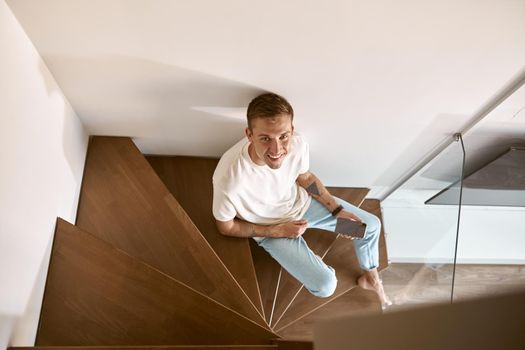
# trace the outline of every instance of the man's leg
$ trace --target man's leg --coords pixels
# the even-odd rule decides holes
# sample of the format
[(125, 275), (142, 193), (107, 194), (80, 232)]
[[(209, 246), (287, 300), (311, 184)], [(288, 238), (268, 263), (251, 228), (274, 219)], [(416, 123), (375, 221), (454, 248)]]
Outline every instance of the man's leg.
[(266, 238), (258, 239), (258, 244), (262, 247), (285, 269), (294, 277), (298, 280), (314, 295), (320, 297), (328, 297), (334, 293), (337, 285), (337, 281), (334, 269), (324, 263), (321, 258), (314, 254), (308, 246), (303, 237), (297, 238)]
[[(359, 278), (357, 284), (363, 288), (375, 291), (381, 299), (383, 306), (391, 304), (383, 289), (377, 269), (379, 265), (379, 240), (381, 228), (381, 222), (376, 216), (361, 209), (341, 199), (334, 197), (338, 203), (342, 205), (344, 209), (360, 217), (367, 226), (364, 238), (360, 239), (354, 239), (353, 241), (356, 253), (360, 266), (364, 272)], [(335, 231), (337, 220), (324, 206), (313, 198), (310, 207), (302, 219), (308, 220), (308, 227), (317, 228), (333, 232)]]

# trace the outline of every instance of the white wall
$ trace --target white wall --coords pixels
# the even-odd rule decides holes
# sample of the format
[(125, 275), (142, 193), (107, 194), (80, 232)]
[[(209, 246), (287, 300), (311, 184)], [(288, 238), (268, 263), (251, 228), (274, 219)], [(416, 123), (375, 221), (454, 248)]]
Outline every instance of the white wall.
[(142, 152), (153, 154), (219, 156), (242, 137), (245, 121), (231, 116), (230, 110), (242, 110), (260, 91), (269, 90), (285, 95), (294, 106), (296, 128), (305, 135), (310, 143), (312, 169), (327, 185), (385, 189), (374, 194), (378, 197), (443, 142), (476, 118), (476, 113), (525, 68), (525, 0), (373, 0), (329, 0), (325, 1), (281, 0), (250, 1), (240, 0), (111, 0), (6, 0), (33, 41), (71, 103), (90, 131), (97, 134), (133, 136)]
[(86, 131), (62, 93), (40, 56), (3, 0), (0, 3), (0, 179), (0, 350), (10, 345), (32, 345), (34, 341), (47, 269), (52, 238), (57, 215), (74, 223), (88, 139)]

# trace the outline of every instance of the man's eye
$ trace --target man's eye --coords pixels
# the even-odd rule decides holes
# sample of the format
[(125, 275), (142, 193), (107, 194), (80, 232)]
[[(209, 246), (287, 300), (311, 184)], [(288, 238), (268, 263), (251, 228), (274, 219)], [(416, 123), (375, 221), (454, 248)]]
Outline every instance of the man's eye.
[(263, 137), (265, 138), (261, 138), (261, 141), (265, 142), (269, 141), (269, 138), (267, 137)]
[(285, 140), (288, 139), (289, 135), (282, 135), (281, 138), (281, 140)]

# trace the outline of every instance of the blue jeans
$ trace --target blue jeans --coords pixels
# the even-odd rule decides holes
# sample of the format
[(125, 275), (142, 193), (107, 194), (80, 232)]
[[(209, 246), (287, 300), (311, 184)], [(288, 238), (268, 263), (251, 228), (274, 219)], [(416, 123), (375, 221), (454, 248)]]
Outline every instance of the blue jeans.
[[(258, 245), (262, 247), (285, 269), (294, 277), (302, 283), (309, 292), (318, 297), (327, 297), (333, 294), (337, 285), (337, 281), (334, 269), (324, 263), (320, 257), (314, 254), (307, 244), (303, 237), (295, 238), (272, 238), (266, 237), (258, 240)], [(378, 246), (381, 227), (381, 222), (377, 217), (341, 199), (334, 197), (338, 203), (342, 205), (344, 209), (353, 213), (362, 219), (368, 225), (364, 238), (353, 240), (356, 253), (360, 266), (364, 270), (371, 270), (377, 268), (379, 264), (379, 257)], [(326, 208), (316, 200), (312, 198), (311, 203), (303, 218), (308, 221), (308, 228), (316, 228), (334, 232), (336, 225), (336, 220)]]

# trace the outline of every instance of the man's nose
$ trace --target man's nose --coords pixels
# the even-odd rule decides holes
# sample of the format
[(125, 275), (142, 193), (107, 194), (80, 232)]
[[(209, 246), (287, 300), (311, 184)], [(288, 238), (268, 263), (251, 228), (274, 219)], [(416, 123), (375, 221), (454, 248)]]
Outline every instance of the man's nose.
[(280, 153), (282, 146), (282, 145), (280, 140), (273, 140), (271, 143), (270, 148), (270, 152), (274, 155), (276, 155)]

